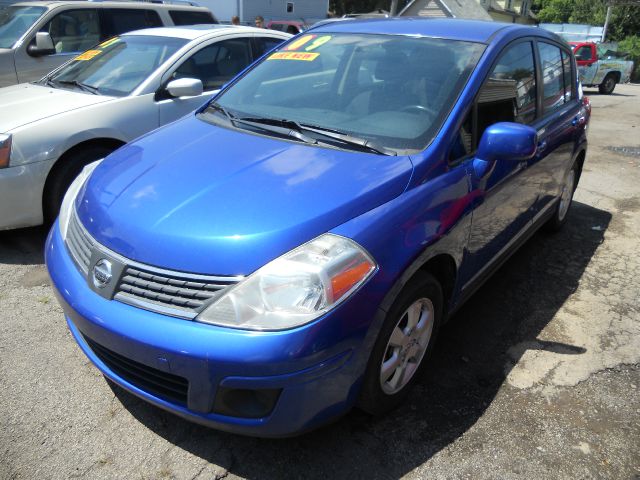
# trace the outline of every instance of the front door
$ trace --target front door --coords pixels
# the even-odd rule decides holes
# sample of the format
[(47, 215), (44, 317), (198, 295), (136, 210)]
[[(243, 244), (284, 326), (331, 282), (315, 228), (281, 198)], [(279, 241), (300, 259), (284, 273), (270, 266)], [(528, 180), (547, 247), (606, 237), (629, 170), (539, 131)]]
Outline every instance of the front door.
[(19, 83), (37, 80), (67, 61), (100, 42), (100, 23), (97, 9), (77, 9), (65, 10), (56, 14), (52, 19), (44, 24), (38, 31), (47, 32), (51, 35), (56, 52), (56, 54), (33, 57), (27, 53), (28, 46), (35, 43), (35, 33), (17, 49), (15, 58), (17, 75)]
[[(463, 275), (463, 289), (470, 286), (519, 238), (528, 230), (535, 212), (539, 191), (539, 182), (533, 169), (536, 160), (522, 161), (497, 161), (484, 165), (479, 160), (471, 158), (469, 166), (472, 188), (477, 193), (477, 205), (473, 212), (472, 225), (468, 244), (469, 268)], [(533, 45), (531, 41), (520, 41), (506, 47), (483, 86), (474, 109), (473, 136), (476, 146), (486, 127), (499, 122), (516, 122), (526, 124), (532, 124), (537, 117), (536, 78)]]
[(245, 37), (229, 38), (207, 45), (192, 53), (175, 68), (169, 71), (167, 78), (162, 84), (165, 85), (172, 80), (183, 78), (193, 78), (202, 80), (204, 91), (201, 96), (174, 98), (161, 90), (158, 95), (159, 112), (161, 125), (171, 122), (195, 110), (217, 93), (222, 86), (252, 62), (251, 38)]

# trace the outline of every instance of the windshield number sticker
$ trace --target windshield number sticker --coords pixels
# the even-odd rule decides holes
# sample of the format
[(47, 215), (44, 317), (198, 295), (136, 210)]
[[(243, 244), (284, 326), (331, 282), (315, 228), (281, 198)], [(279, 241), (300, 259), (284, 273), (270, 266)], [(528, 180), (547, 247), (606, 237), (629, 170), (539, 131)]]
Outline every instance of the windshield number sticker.
[(332, 37), (329, 35), (325, 35), (327, 36), (322, 36), (315, 39), (312, 44), (306, 47), (304, 51), (311, 51), (323, 45), (329, 41)]
[(92, 59), (96, 56), (103, 52), (100, 51), (102, 50), (88, 50), (75, 58), (75, 60), (82, 61), (87, 61)]
[(108, 40), (102, 43), (97, 47), (101, 48), (105, 48), (110, 46), (120, 41), (119, 37), (115, 37), (113, 38)]
[(277, 52), (268, 57), (268, 60), (288, 60), (309, 61), (313, 61), (321, 54), (317, 53), (295, 52)]
[(292, 51), (296, 50), (304, 45), (314, 38), (316, 38), (316, 35), (305, 35), (300, 38), (283, 49), (286, 51)]

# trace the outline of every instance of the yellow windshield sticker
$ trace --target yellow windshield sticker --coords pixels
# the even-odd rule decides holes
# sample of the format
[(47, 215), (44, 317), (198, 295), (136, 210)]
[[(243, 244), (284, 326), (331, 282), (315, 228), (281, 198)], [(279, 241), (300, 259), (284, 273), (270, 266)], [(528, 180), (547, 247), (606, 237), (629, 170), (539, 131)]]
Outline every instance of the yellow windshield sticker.
[(99, 45), (99, 48), (105, 48), (112, 45), (120, 40), (119, 37), (115, 37), (113, 38), (108, 40), (104, 42)]
[(311, 51), (315, 49), (328, 42), (332, 37), (328, 35), (326, 36), (322, 36), (315, 39), (311, 45), (307, 46), (304, 50), (307, 51)]
[(291, 44), (284, 48), (284, 50), (289, 51), (293, 51), (298, 49), (313, 39), (316, 38), (316, 35), (305, 35), (293, 42)]
[(75, 60), (84, 61), (90, 60), (101, 53), (103, 53), (99, 50), (88, 50), (75, 58)]
[(269, 60), (290, 60), (309, 61), (313, 61), (321, 54), (317, 53), (293, 52), (277, 52), (268, 57)]

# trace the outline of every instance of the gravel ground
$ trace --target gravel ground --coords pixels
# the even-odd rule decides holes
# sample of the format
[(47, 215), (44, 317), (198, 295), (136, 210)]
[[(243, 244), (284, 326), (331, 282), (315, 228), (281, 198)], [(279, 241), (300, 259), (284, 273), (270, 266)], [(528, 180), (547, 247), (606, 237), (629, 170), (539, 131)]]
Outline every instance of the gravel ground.
[(334, 424), (296, 439), (262, 440), (229, 435), (193, 425), (149, 405), (114, 386), (110, 386), (81, 353), (68, 332), (42, 263), (43, 232), (36, 228), (0, 234), (0, 478), (175, 478), (179, 479), (248, 478), (583, 478), (640, 479), (640, 258), (637, 254), (640, 228), (640, 86), (622, 85), (610, 97), (587, 91), (594, 105), (588, 157), (568, 225), (557, 235), (536, 234), (445, 327), (425, 378), (417, 385), (405, 407), (377, 420), (355, 411)]

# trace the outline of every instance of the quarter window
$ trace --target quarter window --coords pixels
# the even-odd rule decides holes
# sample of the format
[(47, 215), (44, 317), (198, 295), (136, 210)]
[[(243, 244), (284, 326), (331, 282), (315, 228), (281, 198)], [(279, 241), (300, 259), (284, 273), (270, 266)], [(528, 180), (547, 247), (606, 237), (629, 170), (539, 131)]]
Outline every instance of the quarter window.
[(217, 23), (213, 17), (210, 12), (186, 11), (181, 11), (178, 10), (174, 11), (169, 11), (170, 16), (176, 26), (183, 25), (211, 24), (215, 24)]
[(101, 37), (100, 32), (100, 25), (98, 13), (96, 9), (79, 9), (75, 10), (69, 10), (62, 12), (57, 15), (39, 31), (48, 32), (51, 36), (57, 53), (68, 53), (81, 52), (90, 48), (99, 42)]
[(113, 36), (139, 29), (158, 27), (163, 25), (161, 20), (157, 12), (152, 10), (136, 9), (108, 9), (104, 11), (108, 34), (108, 36)]
[(573, 90), (573, 78), (571, 62), (571, 58), (569, 53), (563, 50), (562, 53), (563, 68), (564, 82), (564, 93), (565, 103), (566, 103), (573, 99), (575, 94)]

